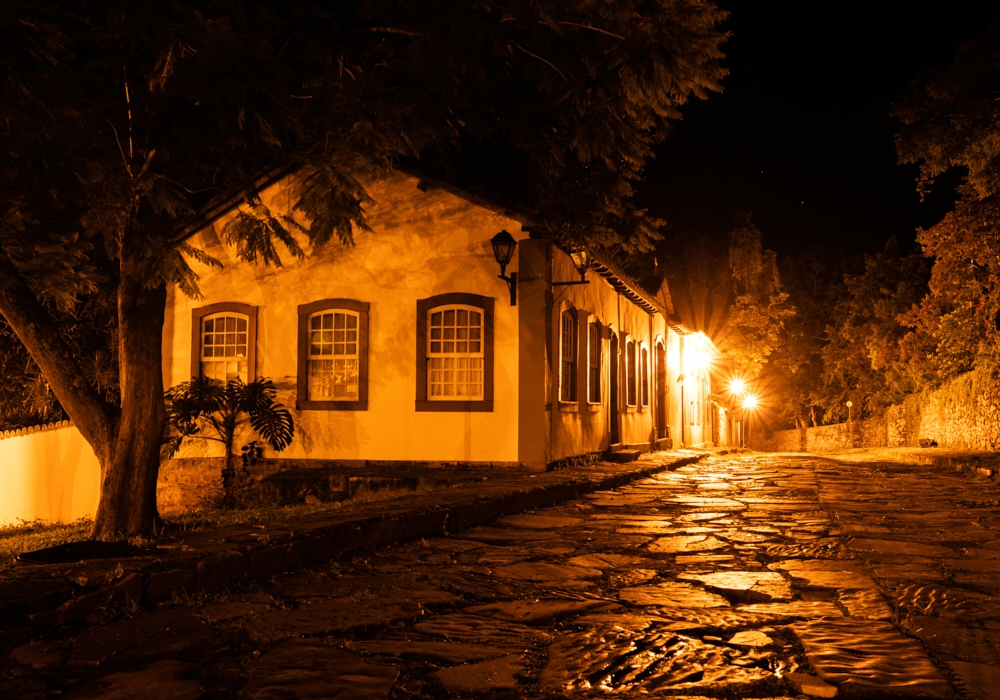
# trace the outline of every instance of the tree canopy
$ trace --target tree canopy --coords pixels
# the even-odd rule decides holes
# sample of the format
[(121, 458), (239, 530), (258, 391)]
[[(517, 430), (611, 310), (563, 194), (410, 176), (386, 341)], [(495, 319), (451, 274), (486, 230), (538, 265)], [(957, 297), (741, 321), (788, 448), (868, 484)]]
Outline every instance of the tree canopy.
[[(335, 239), (350, 245), (355, 229), (366, 229), (367, 184), (404, 159), (490, 192), (496, 200), (533, 218), (538, 229), (566, 243), (648, 248), (658, 226), (630, 201), (632, 183), (686, 100), (719, 90), (723, 13), (707, 0), (436, 1), (260, 2), (175, 0), (162, 3), (15, 0), (0, 7), (0, 105), (0, 178), (5, 192), (0, 219), (0, 312), (34, 361), (59, 403), (94, 448), (102, 467), (102, 493), (94, 535), (110, 539), (156, 527), (155, 484), (165, 418), (159, 349), (167, 284), (197, 296), (197, 281), (186, 260), (214, 261), (183, 242), (185, 226), (208, 205), (228, 197), (240, 212), (223, 234), (244, 261), (280, 265), (283, 256), (301, 257)], [(81, 304), (93, 298), (113, 299), (114, 321), (104, 330), (116, 366), (117, 390), (108, 395), (82, 367), (88, 359), (61, 330), (60, 315), (77, 318)], [(254, 188), (263, 173), (291, 173), (297, 188), (292, 213), (267, 211)]]
[(996, 365), (1000, 348), (1000, 121), (997, 117), (997, 103), (1000, 98), (1000, 20), (996, 20), (980, 38), (962, 45), (951, 65), (916, 78), (892, 111), (902, 124), (896, 142), (900, 163), (919, 163), (918, 191), (925, 192), (941, 174), (953, 168), (962, 171), (961, 198), (954, 210), (936, 225), (917, 233), (925, 257), (933, 259), (928, 294), (901, 319), (911, 330), (903, 341), (912, 362), (922, 362), (931, 382), (943, 381), (984, 362)]

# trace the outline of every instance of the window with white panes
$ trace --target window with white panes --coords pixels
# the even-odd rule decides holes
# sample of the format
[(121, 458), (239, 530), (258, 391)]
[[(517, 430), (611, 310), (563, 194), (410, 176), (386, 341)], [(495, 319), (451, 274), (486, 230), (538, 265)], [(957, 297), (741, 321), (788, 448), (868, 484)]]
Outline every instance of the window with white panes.
[(482, 400), (484, 395), (484, 329), (482, 309), (465, 306), (434, 307), (428, 312), (427, 391), (427, 400)]
[(348, 311), (332, 310), (312, 314), (308, 320), (308, 401), (358, 401), (359, 394), (359, 315)]
[(247, 383), (249, 375), (249, 352), (248, 317), (240, 314), (220, 313), (201, 317), (201, 355), (200, 370), (202, 376), (224, 382), (238, 378)]

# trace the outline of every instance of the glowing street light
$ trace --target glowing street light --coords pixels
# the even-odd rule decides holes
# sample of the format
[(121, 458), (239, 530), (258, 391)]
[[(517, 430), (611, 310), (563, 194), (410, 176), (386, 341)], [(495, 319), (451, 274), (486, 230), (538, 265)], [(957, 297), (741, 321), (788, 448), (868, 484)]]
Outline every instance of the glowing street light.
[(730, 381), (729, 388), (730, 393), (737, 395), (742, 397), (747, 390), (747, 385), (745, 380), (739, 377), (735, 377)]
[(742, 407), (744, 410), (753, 411), (758, 407), (759, 403), (759, 399), (756, 395), (752, 394), (747, 394), (743, 399), (742, 403)]

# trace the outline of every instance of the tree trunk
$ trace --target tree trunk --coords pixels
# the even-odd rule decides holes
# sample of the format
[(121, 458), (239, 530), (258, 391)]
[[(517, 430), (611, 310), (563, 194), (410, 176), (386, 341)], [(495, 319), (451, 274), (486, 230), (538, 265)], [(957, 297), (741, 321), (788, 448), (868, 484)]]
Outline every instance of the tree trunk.
[(161, 282), (151, 288), (146, 287), (151, 276), (134, 258), (125, 257), (118, 291), (119, 355), (121, 407), (111, 448), (102, 462), (102, 488), (93, 533), (96, 539), (115, 540), (137, 535), (150, 535), (162, 528), (156, 504), (156, 488), (166, 417), (163, 397), (162, 364), (162, 334), (167, 287)]

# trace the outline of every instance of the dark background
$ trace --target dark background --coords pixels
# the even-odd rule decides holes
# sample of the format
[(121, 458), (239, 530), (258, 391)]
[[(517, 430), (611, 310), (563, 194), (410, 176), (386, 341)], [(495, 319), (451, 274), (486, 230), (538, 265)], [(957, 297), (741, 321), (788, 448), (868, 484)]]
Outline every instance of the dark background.
[(923, 204), (914, 187), (917, 167), (897, 165), (893, 139), (899, 125), (888, 113), (909, 82), (926, 69), (947, 66), (960, 43), (976, 37), (1000, 11), (997, 2), (918, 3), (877, 0), (838, 3), (809, 0), (717, 0), (732, 15), (723, 27), (733, 33), (724, 51), (730, 75), (724, 80), (724, 92), (683, 107), (684, 118), (647, 168), (645, 181), (637, 190), (638, 202), (668, 222), (668, 234), (695, 231), (719, 234), (729, 230), (736, 211), (751, 212), (766, 246), (786, 255), (819, 247), (842, 255), (880, 251), (891, 236), (897, 236), (901, 253), (913, 247), (915, 228), (933, 225), (952, 207), (957, 174), (942, 179)]

